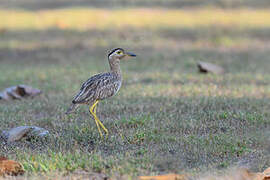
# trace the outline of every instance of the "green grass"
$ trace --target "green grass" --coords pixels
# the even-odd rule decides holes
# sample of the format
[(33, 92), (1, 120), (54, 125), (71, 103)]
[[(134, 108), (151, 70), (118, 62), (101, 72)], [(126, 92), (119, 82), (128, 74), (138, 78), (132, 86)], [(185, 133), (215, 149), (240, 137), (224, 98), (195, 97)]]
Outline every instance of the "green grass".
[[(43, 94), (33, 99), (9, 102), (0, 102), (0, 131), (22, 125), (36, 125), (49, 130), (51, 135), (47, 141), (25, 141), (8, 144), (0, 143), (0, 154), (8, 156), (21, 162), (29, 176), (50, 176), (55, 173), (61, 176), (78, 172), (94, 172), (125, 179), (141, 175), (159, 174), (171, 172), (195, 174), (204, 171), (224, 169), (234, 166), (248, 165), (252, 170), (261, 171), (270, 166), (269, 135), (268, 131), (270, 123), (270, 95), (269, 30), (267, 26), (245, 28), (215, 25), (197, 28), (189, 27), (182, 28), (175, 26), (164, 28), (147, 29), (136, 27), (109, 29), (91, 29), (83, 31), (56, 28), (8, 30), (0, 32), (0, 89), (17, 84), (27, 84), (42, 90)], [(101, 102), (98, 107), (98, 116), (110, 132), (107, 140), (100, 139), (94, 120), (90, 117), (86, 105), (79, 108), (77, 114), (67, 116), (63, 115), (82, 82), (95, 73), (108, 70), (106, 55), (111, 48), (119, 46), (138, 54), (138, 58), (125, 61), (121, 63), (124, 79), (123, 86), (116, 96)], [(200, 60), (211, 62), (223, 66), (227, 72), (223, 76), (198, 74), (196, 64)]]

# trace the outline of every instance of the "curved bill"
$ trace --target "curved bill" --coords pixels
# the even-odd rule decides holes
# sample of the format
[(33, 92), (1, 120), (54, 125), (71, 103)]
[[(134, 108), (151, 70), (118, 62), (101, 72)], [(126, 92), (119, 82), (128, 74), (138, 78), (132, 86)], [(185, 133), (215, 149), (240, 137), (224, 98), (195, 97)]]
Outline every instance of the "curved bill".
[(126, 55), (133, 57), (136, 57), (136, 55), (132, 53), (128, 52), (126, 52)]

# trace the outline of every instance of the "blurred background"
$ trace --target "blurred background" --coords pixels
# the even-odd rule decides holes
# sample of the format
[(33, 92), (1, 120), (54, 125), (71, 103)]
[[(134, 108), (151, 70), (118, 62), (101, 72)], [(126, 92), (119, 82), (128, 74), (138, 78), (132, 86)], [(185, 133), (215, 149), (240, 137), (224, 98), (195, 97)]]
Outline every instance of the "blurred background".
[[(146, 0), (115, 0), (111, 1), (105, 0), (83, 0), (69, 1), (59, 0), (55, 1), (47, 0), (23, 0), (19, 1), (13, 0), (1, 0), (0, 5), (0, 35), (1, 41), (0, 48), (1, 61), (16, 63), (42, 63), (46, 64), (61, 63), (76, 63), (97, 56), (104, 59), (111, 48), (119, 46), (139, 52), (147, 60), (142, 68), (150, 68), (147, 64), (153, 67), (158, 66), (171, 72), (181, 70), (180, 72), (192, 70), (188, 66), (199, 60), (217, 62), (231, 72), (239, 72), (239, 66), (243, 67), (243, 71), (264, 71), (269, 68), (268, 63), (264, 63), (267, 59), (269, 40), (270, 13), (268, 8), (270, 4), (268, 0), (203, 0)], [(184, 63), (175, 69), (179, 61)], [(167, 61), (153, 61), (161, 58)]]
[[(99, 158), (93, 159), (111, 163), (117, 167), (124, 167), (123, 172), (141, 173), (162, 172), (194, 170), (228, 167), (237, 164), (249, 164), (252, 169), (262, 170), (269, 165), (270, 144), (265, 133), (269, 127), (270, 69), (270, 1), (265, 0), (58, 0), (0, 0), (0, 89), (19, 84), (27, 84), (42, 90), (43, 94), (34, 101), (17, 101), (13, 103), (0, 104), (0, 110), (4, 113), (0, 118), (0, 129), (7, 129), (15, 126), (28, 124), (35, 125), (48, 129), (55, 136), (51, 143), (45, 147), (56, 153), (60, 151), (78, 151), (87, 153), (77, 158), (85, 159), (89, 152), (96, 153)], [(138, 55), (137, 59), (130, 59), (121, 63), (124, 79), (123, 86), (118, 95), (100, 105), (100, 117), (112, 135), (106, 145), (100, 143), (97, 132), (86, 108), (79, 109), (79, 114), (69, 119), (63, 115), (73, 97), (80, 87), (81, 83), (94, 74), (108, 70), (107, 55), (110, 50), (117, 47), (121, 47)], [(225, 74), (219, 75), (198, 74), (197, 61), (204, 61), (216, 64), (225, 69)], [(40, 171), (40, 169), (32, 169), (26, 163), (35, 163), (36, 159), (31, 159), (32, 151), (38, 147), (30, 143), (17, 152), (26, 169), (30, 171)], [(128, 158), (135, 161), (125, 161), (125, 152), (130, 152)], [(15, 152), (11, 147), (0, 152)], [(42, 156), (44, 164), (48, 164), (46, 156)], [(100, 163), (101, 169), (109, 170)], [(23, 154), (30, 149), (30, 155)], [(63, 162), (60, 155), (59, 162)], [(89, 168), (96, 168), (90, 164)], [(116, 167), (113, 171), (119, 171)]]

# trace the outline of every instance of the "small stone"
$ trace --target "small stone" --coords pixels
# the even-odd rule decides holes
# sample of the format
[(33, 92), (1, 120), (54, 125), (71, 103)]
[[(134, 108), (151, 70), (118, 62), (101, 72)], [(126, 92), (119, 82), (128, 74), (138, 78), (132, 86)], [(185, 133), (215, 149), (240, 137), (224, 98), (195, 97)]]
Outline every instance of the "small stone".
[(218, 74), (222, 74), (224, 73), (224, 69), (222, 67), (209, 63), (200, 61), (199, 63), (198, 61), (198, 65), (197, 63), (199, 70), (199, 72), (204, 73), (209, 73)]
[(28, 138), (34, 138), (38, 137), (36, 138), (42, 139), (48, 137), (49, 133), (49, 131), (44, 129), (45, 128), (35, 127), (37, 126), (32, 126), (32, 129), (27, 135)]
[(31, 131), (31, 127), (29, 126), (22, 126), (14, 128), (13, 128), (8, 131), (3, 131), (2, 136), (6, 141), (10, 143), (11, 142), (17, 141), (23, 138), (24, 136), (25, 138), (25, 135)]
[(42, 92), (38, 89), (36, 89), (26, 85), (16, 85), (18, 86), (13, 86), (5, 89), (4, 91), (0, 92), (0, 101), (1, 99), (6, 100), (10, 100), (17, 99), (19, 100), (26, 97), (33, 97), (40, 94)]
[(39, 127), (33, 126), (21, 126), (13, 128), (8, 131), (2, 131), (4, 132), (0, 135), (4, 138), (4, 140), (8, 142), (8, 143), (21, 140), (23, 137), (27, 137), (27, 139), (38, 138), (40, 139), (48, 136), (49, 135), (49, 131)]

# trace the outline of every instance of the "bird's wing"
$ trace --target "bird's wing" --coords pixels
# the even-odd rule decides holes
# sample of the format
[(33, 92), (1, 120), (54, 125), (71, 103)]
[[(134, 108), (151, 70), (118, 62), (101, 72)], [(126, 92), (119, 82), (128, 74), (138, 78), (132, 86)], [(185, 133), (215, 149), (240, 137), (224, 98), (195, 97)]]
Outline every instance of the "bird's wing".
[(98, 84), (98, 86), (96, 90), (95, 98), (99, 100), (101, 100), (112, 96), (117, 93), (121, 85), (121, 80), (117, 79), (117, 77), (113, 75), (112, 76), (108, 76), (101, 79), (103, 80)]
[(110, 84), (113, 84), (115, 77), (113, 76), (109, 73), (102, 73), (93, 76), (90, 78), (85, 82), (83, 84), (80, 90), (80, 91), (75, 97), (72, 102), (75, 104), (78, 103), (83, 103), (91, 101), (96, 99), (100, 99), (99, 96), (102, 96), (103, 93), (100, 92), (104, 92), (103, 90), (106, 86), (110, 86)]

